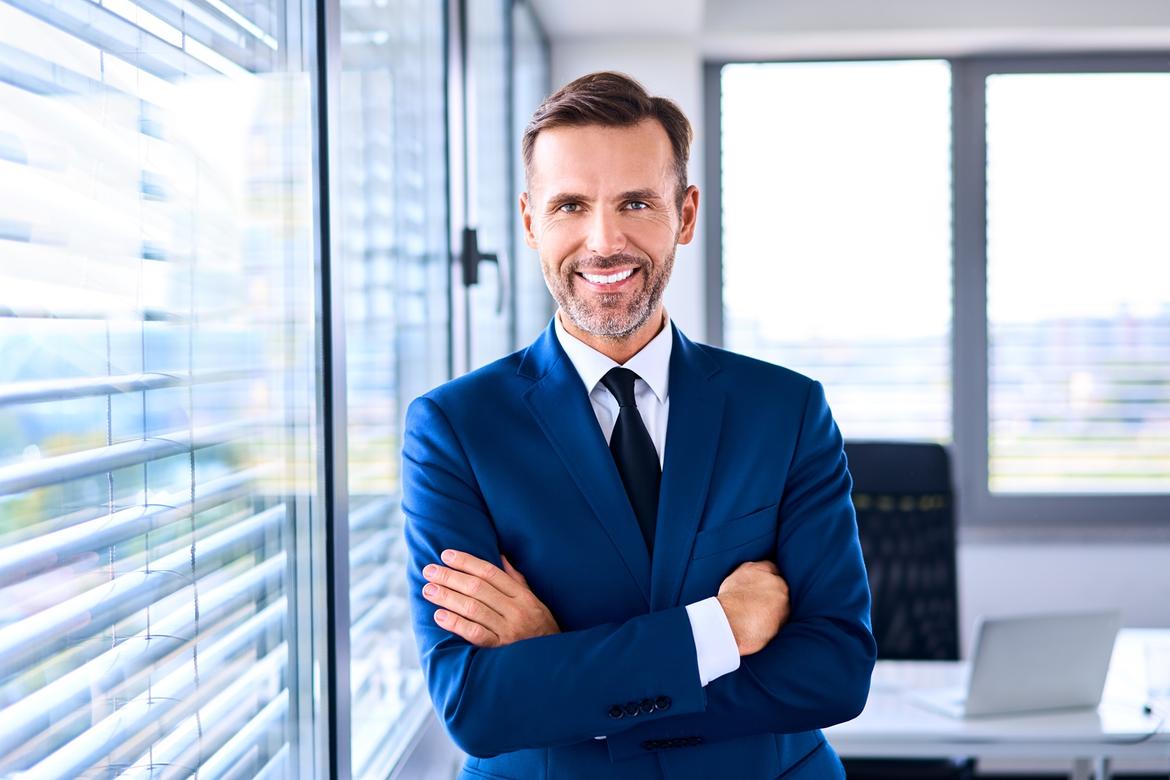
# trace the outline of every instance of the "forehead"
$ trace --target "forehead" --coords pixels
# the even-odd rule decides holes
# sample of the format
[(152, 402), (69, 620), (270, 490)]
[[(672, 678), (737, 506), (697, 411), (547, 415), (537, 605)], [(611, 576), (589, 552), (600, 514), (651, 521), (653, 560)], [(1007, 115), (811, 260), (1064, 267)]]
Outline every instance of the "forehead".
[(657, 120), (648, 119), (631, 126), (617, 127), (594, 125), (556, 127), (541, 131), (534, 141), (531, 172), (533, 190), (582, 192), (611, 190), (622, 191), (644, 188), (662, 189), (673, 176), (673, 153), (666, 131)]

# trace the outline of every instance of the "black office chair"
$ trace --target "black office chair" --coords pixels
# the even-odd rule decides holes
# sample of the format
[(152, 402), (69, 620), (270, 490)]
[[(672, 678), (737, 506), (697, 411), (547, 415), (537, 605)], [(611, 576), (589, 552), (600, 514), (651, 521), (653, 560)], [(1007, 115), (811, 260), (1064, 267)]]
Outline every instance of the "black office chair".
[[(845, 449), (854, 485), (853, 491), (859, 534), (873, 598), (871, 617), (880, 660), (959, 660), (954, 498), (948, 454), (942, 446), (928, 443), (846, 442)], [(851, 760), (845, 761), (847, 776), (852, 780), (928, 778), (954, 780), (974, 778), (974, 759), (910, 760)]]

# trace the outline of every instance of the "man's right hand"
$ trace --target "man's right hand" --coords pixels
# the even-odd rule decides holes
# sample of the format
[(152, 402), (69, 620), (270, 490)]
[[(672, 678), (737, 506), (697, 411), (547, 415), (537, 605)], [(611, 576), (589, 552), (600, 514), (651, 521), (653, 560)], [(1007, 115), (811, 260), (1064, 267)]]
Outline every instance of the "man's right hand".
[(741, 657), (753, 654), (764, 648), (776, 635), (789, 616), (789, 593), (786, 581), (779, 575), (777, 566), (772, 561), (749, 561), (740, 565), (721, 583), (717, 596), (729, 622)]

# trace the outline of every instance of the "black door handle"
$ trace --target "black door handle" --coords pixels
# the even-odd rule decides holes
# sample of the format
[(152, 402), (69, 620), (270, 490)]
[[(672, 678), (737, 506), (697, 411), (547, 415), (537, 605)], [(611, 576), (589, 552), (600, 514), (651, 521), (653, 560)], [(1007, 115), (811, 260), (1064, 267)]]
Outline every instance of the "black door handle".
[(478, 245), (478, 236), (476, 228), (464, 227), (462, 233), (462, 250), (460, 255), (463, 283), (466, 288), (479, 283), (478, 267), (480, 262), (496, 263), (498, 284), (496, 314), (503, 313), (505, 283), (503, 267), (497, 254), (481, 252)]

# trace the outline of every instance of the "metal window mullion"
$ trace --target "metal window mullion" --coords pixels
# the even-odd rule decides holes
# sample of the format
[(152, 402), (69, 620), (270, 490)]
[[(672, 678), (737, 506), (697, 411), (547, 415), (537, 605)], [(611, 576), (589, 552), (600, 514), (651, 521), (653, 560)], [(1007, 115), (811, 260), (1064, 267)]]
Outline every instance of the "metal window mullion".
[(704, 241), (706, 293), (705, 298), (706, 343), (722, 347), (724, 342), (723, 303), (722, 169), (722, 63), (710, 62), (703, 65), (704, 93), (704, 183), (706, 200)]
[(986, 507), (988, 456), (988, 347), (986, 293), (986, 155), (984, 74), (969, 61), (952, 60), (952, 176), (953, 266), (952, 391), (955, 479), (960, 537), (967, 523), (976, 522)]
[(334, 130), (340, 127), (341, 69), (341, 16), (339, 0), (313, 0), (315, 10), (312, 79), (313, 152), (317, 185), (314, 189), (316, 213), (315, 253), (318, 277), (317, 294), (320, 379), (317, 410), (322, 432), (318, 479), (323, 497), (323, 524), (317, 524), (324, 534), (324, 601), (314, 605), (324, 609), (324, 641), (315, 645), (323, 679), (320, 696), (326, 729), (325, 759), (331, 780), (350, 780), (351, 771), (349, 612), (347, 438), (344, 278), (339, 239), (340, 215), (340, 149), (334, 138)]

